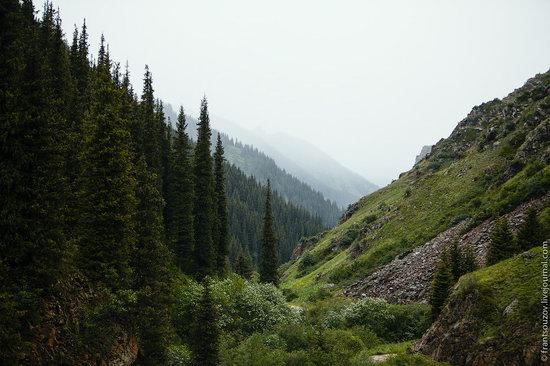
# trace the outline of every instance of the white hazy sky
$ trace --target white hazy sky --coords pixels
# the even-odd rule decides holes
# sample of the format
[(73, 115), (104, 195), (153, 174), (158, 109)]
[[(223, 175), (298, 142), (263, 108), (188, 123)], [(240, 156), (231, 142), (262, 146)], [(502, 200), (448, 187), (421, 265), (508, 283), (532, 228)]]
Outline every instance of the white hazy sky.
[(71, 38), (74, 26), (86, 18), (92, 50), (96, 51), (101, 33), (105, 34), (113, 58), (121, 62), (129, 61), (135, 89), (140, 92), (144, 64), (152, 69), (157, 96), (174, 105), (183, 104), (189, 111), (196, 111), (204, 92), (209, 97), (211, 114), (231, 120), (248, 129), (260, 128), (268, 132), (282, 131), (307, 140), (321, 148), (343, 164), (379, 185), (385, 184), (410, 167), (421, 147), (448, 136), (454, 127), (473, 106), (496, 97), (503, 97), (534, 74), (546, 71), (550, 66), (550, 0), (416, 0), (285, 0), (269, 1), (247, 0), (154, 0), (97, 0), (91, 1), (57, 0), (67, 38)]

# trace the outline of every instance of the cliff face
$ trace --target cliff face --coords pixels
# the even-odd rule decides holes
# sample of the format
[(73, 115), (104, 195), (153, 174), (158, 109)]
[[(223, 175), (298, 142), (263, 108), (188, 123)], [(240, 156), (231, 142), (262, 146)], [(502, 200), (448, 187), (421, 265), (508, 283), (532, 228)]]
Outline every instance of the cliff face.
[(101, 336), (101, 340), (96, 338), (91, 342), (86, 336), (86, 323), (93, 305), (102, 300), (98, 292), (90, 287), (82, 276), (75, 274), (59, 282), (53, 287), (51, 295), (44, 302), (45, 312), (40, 326), (32, 330), (35, 335), (35, 340), (32, 345), (32, 351), (28, 358), (21, 363), (25, 365), (91, 365), (114, 366), (130, 366), (135, 362), (138, 352), (137, 338), (122, 324), (116, 324), (112, 329), (106, 330)]
[(448, 362), (452, 365), (478, 366), (501, 365), (512, 366), (544, 364), (540, 355), (542, 329), (540, 300), (542, 295), (539, 287), (542, 256), (542, 248), (536, 248), (498, 264), (462, 277), (455, 287), (442, 314), (415, 346), (414, 349), (427, 355), (436, 360)]

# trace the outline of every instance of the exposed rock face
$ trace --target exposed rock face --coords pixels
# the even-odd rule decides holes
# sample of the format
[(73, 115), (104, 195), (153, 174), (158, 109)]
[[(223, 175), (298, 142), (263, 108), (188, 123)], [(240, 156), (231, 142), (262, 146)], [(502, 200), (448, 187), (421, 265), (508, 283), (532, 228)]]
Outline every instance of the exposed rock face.
[(315, 244), (319, 242), (322, 237), (326, 234), (326, 231), (318, 234), (314, 236), (306, 238), (302, 238), (296, 246), (294, 247), (290, 260), (295, 260), (299, 258), (305, 251)]
[(416, 164), (425, 158), (431, 153), (433, 145), (426, 145), (424, 146), (423, 146), (419, 154), (415, 158), (415, 164)]
[[(508, 366), (543, 365), (539, 353), (540, 345), (534, 344), (524, 346), (522, 352), (504, 350), (498, 340), (491, 340), (480, 343), (480, 324), (475, 315), (478, 310), (479, 303), (483, 301), (479, 297), (479, 293), (473, 292), (463, 298), (457, 297), (451, 299), (444, 314), (438, 319), (413, 348), (414, 351), (423, 353), (436, 360), (445, 361), (452, 365), (471, 366), (491, 366), (495, 365)], [(515, 336), (523, 338), (530, 335), (533, 330), (526, 326), (515, 330)]]
[(21, 364), (28, 365), (91, 365), (114, 366), (130, 366), (135, 362), (138, 352), (138, 345), (136, 337), (122, 327), (113, 340), (111, 349), (107, 354), (101, 355), (94, 349), (88, 345), (82, 345), (73, 333), (74, 328), (78, 329), (83, 320), (86, 307), (98, 299), (98, 295), (93, 289), (89, 287), (84, 278), (77, 274), (73, 274), (55, 285), (51, 295), (45, 302), (45, 314), (40, 326), (32, 330), (36, 335), (29, 358), (24, 360)]
[[(413, 348), (415, 352), (420, 352), (438, 361), (445, 361), (452, 365), (469, 366), (487, 366), (500, 365), (505, 366), (542, 365), (546, 363), (541, 360), (541, 339), (533, 336), (542, 330), (540, 320), (536, 317), (523, 317), (512, 322), (503, 328), (498, 328), (489, 338), (480, 317), (487, 321), (487, 315), (495, 317), (495, 322), (506, 324), (508, 318), (512, 318), (515, 311), (534, 311), (533, 307), (514, 298), (504, 309), (501, 315), (492, 303), (492, 299), (499, 296), (499, 292), (504, 290), (497, 285), (501, 278), (490, 277), (477, 281), (475, 286), (470, 286), (459, 283), (454, 289), (441, 315)], [(518, 259), (527, 265), (526, 261), (540, 261), (542, 256), (537, 257), (533, 252), (527, 252)], [(525, 267), (530, 268), (527, 280), (532, 281), (538, 277), (531, 276), (533, 267)], [(535, 308), (540, 309), (540, 304), (535, 300)], [(483, 289), (480, 283), (486, 284), (487, 288)], [(525, 275), (518, 274), (522, 279)], [(499, 273), (498, 277), (504, 275)]]
[[(485, 265), (486, 250), (494, 220), (490, 219), (466, 233), (462, 234), (470, 223), (468, 219), (441, 233), (434, 238), (405, 256), (398, 257), (369, 276), (345, 288), (344, 294), (353, 298), (370, 297), (382, 298), (389, 302), (396, 303), (407, 303), (424, 302), (428, 301), (434, 269), (439, 258), (447, 246), (457, 239), (460, 248), (472, 247), (481, 266)], [(550, 200), (550, 194), (523, 204), (505, 216), (512, 230), (515, 231), (524, 220), (527, 212), (532, 207), (539, 209), (545, 206)]]

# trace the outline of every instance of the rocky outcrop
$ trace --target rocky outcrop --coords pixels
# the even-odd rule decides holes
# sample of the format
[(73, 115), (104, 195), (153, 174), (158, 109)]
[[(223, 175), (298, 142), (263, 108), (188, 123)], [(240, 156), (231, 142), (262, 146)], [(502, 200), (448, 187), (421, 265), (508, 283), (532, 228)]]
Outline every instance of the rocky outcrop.
[[(536, 334), (542, 330), (539, 318), (528, 315), (540, 308), (536, 280), (538, 276), (532, 271), (533, 265), (537, 263), (543, 258), (530, 251), (514, 258), (512, 265), (509, 261), (505, 266), (507, 270), (503, 272), (503, 268), (496, 269), (493, 273), (485, 274), (482, 281), (478, 278), (469, 278), (465, 281), (460, 281), (455, 287), (441, 315), (420, 340), (413, 346), (413, 350), (424, 354), (435, 360), (447, 362), (451, 365), (470, 366), (489, 366), (498, 365), (507, 366), (542, 365), (546, 363), (541, 360), (541, 339)], [(524, 293), (520, 302), (516, 296), (503, 310), (496, 305), (496, 301), (506, 289), (498, 286), (501, 281), (508, 283), (514, 280), (510, 278), (522, 278), (530, 284), (532, 292), (529, 299)], [(488, 334), (486, 323), (490, 323), (495, 329)], [(516, 312), (521, 313), (514, 318)]]
[[(396, 258), (367, 277), (354, 283), (344, 289), (344, 294), (353, 298), (372, 297), (382, 298), (389, 302), (396, 303), (406, 303), (427, 302), (429, 295), (434, 269), (439, 258), (447, 246), (457, 239), (460, 248), (472, 247), (480, 265), (484, 267), (487, 246), (494, 220), (490, 219), (463, 234), (470, 224), (471, 220), (467, 219), (453, 227), (441, 233), (431, 240), (407, 254)], [(514, 232), (524, 220), (527, 212), (532, 207), (540, 209), (550, 202), (550, 194), (523, 204), (504, 216)]]
[(427, 157), (431, 152), (432, 150), (433, 145), (427, 145), (423, 146), (419, 154), (415, 158), (415, 164), (416, 164)]
[(86, 309), (93, 303), (98, 300), (98, 293), (91, 288), (83, 277), (77, 274), (73, 274), (55, 284), (50, 295), (44, 302), (45, 311), (40, 326), (32, 330), (35, 335), (35, 340), (32, 345), (32, 350), (27, 359), (23, 360), (22, 364), (27, 365), (90, 365), (113, 366), (130, 366), (135, 362), (138, 352), (138, 345), (136, 337), (128, 330), (124, 330), (123, 326), (119, 327), (120, 331), (113, 337), (105, 337), (111, 345), (107, 352), (100, 355), (98, 350), (87, 344), (83, 344), (78, 334), (80, 326), (84, 321)]

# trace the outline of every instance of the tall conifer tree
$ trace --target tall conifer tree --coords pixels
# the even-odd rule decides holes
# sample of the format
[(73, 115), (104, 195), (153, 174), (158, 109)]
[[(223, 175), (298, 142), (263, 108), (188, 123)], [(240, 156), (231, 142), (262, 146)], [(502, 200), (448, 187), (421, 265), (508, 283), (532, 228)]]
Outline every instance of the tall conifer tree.
[(452, 272), (446, 259), (442, 258), (437, 265), (435, 271), (432, 283), (430, 298), (430, 304), (432, 307), (432, 317), (435, 321), (439, 315), (449, 295), (451, 287), (454, 281)]
[(278, 285), (279, 278), (277, 270), (278, 266), (277, 251), (276, 247), (277, 245), (277, 240), (275, 235), (272, 210), (271, 205), (271, 188), (270, 181), (268, 180), (266, 193), (265, 210), (263, 225), (260, 270), (260, 281), (271, 283)]
[(173, 240), (172, 245), (178, 267), (183, 271), (191, 274), (193, 267), (194, 230), (193, 209), (194, 202), (193, 185), (193, 174), (191, 162), (191, 149), (189, 137), (186, 131), (187, 126), (183, 107), (181, 107), (179, 112), (173, 146), (172, 192), (171, 206), (173, 222)]
[(128, 283), (130, 271), (130, 253), (134, 247), (136, 240), (134, 220), (136, 208), (134, 168), (132, 162), (131, 139), (129, 123), (121, 113), (121, 100), (122, 92), (115, 87), (110, 72), (110, 61), (102, 40), (92, 94), (92, 105), (84, 123), (86, 136), (82, 158), (82, 175), (80, 179), (82, 209), (81, 220), (81, 266), (88, 277), (95, 281), (100, 282), (114, 289), (125, 287)]
[(155, 174), (150, 172), (143, 157), (138, 161), (137, 170), (137, 197), (139, 201), (137, 219), (137, 230), (139, 237), (133, 261), (135, 272), (135, 286), (138, 294), (137, 311), (140, 347), (139, 351), (138, 363), (145, 365), (166, 365), (166, 350), (171, 332), (171, 308), (173, 301), (171, 279), (171, 274), (169, 269), (170, 257), (168, 249), (162, 241), (163, 233), (162, 211), (164, 206), (164, 201), (158, 190)]
[(203, 289), (202, 296), (198, 305), (191, 331), (191, 347), (193, 354), (194, 365), (207, 366), (217, 366), (219, 363), (219, 330), (217, 324), (217, 313), (214, 302), (212, 298), (209, 280), (207, 278), (203, 283)]
[(225, 181), (224, 164), (225, 160), (224, 155), (224, 150), (220, 135), (218, 132), (216, 148), (214, 155), (215, 188), (216, 216), (214, 238), (214, 244), (216, 252), (216, 262), (217, 272), (221, 274), (225, 273), (228, 265), (229, 228), (228, 227), (228, 215), (227, 200), (225, 188)]
[(201, 110), (198, 125), (198, 134), (194, 157), (194, 226), (195, 244), (194, 249), (195, 271), (197, 278), (202, 278), (214, 272), (215, 260), (215, 253), (213, 245), (213, 233), (215, 216), (214, 197), (214, 182), (213, 165), (210, 147), (211, 145), (211, 133), (207, 101), (205, 97), (201, 103)]

